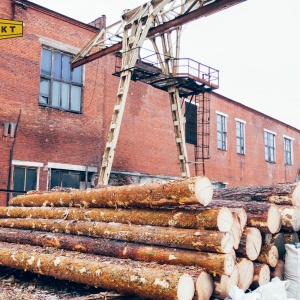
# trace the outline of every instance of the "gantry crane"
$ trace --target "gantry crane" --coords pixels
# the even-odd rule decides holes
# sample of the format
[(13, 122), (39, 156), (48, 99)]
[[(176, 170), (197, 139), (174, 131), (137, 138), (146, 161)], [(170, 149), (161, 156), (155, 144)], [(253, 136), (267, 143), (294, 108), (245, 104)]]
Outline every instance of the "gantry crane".
[[(115, 104), (98, 180), (98, 185), (107, 185), (108, 183), (120, 129), (130, 82), (132, 79), (141, 81), (168, 92), (170, 101), (181, 176), (186, 177), (190, 176), (185, 139), (184, 126), (184, 119), (181, 112), (180, 98), (184, 97), (202, 95), (218, 87), (219, 83), (218, 71), (186, 58), (183, 63), (179, 56), (180, 50), (180, 40), (182, 25), (197, 19), (217, 12), (247, 0), (152, 0), (132, 10), (124, 10), (121, 21), (99, 31), (96, 35), (72, 60), (72, 69), (111, 53), (121, 52), (117, 57), (119, 61), (115, 74), (119, 76), (120, 80)], [(143, 47), (146, 38), (150, 41), (153, 48), (152, 54), (147, 54), (142, 59)], [(202, 120), (202, 130), (205, 126), (205, 113), (203, 109)], [(202, 160), (205, 147), (202, 143), (199, 153), (202, 153)], [(207, 137), (204, 131), (202, 131), (202, 142)], [(148, 59), (154, 56), (155, 62)]]

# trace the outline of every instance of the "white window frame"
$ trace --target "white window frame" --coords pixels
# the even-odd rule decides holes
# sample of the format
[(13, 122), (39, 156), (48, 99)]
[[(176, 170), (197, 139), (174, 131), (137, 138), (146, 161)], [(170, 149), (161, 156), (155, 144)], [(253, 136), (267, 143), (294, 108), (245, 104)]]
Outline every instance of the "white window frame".
[[(290, 165), (290, 166), (294, 165), (294, 157), (293, 159), (294, 154), (293, 151), (294, 153), (293, 149), (294, 147), (293, 143), (295, 139), (289, 136), (285, 135), (283, 135), (284, 141), (284, 164), (286, 165)], [(285, 140), (289, 140), (291, 143), (291, 164), (288, 164), (286, 161), (286, 157), (285, 144)]]
[[(265, 161), (271, 163), (276, 163), (276, 149), (277, 151), (276, 146), (276, 132), (270, 131), (272, 130), (264, 129), (264, 133), (263, 137), (264, 141), (264, 153)], [(268, 133), (273, 135), (274, 137), (274, 161), (267, 160), (266, 157), (266, 147), (267, 147), (269, 146), (265, 144), (265, 133)]]
[[(243, 133), (244, 148), (243, 151), (244, 149), (243, 153), (236, 152), (239, 154), (244, 155), (246, 154), (246, 121), (245, 121), (241, 119), (235, 118), (236, 125), (237, 127), (237, 122), (243, 123), (244, 124)], [(237, 135), (236, 138), (237, 140)]]
[(37, 175), (36, 190), (39, 190), (39, 185), (40, 171), (42, 167), (43, 169), (44, 164), (40, 162), (23, 161), (19, 160), (12, 160), (12, 165), (15, 166), (36, 168), (37, 170)]
[(225, 118), (225, 125), (224, 123), (225, 129), (225, 149), (221, 148), (218, 147), (218, 127), (217, 130), (217, 148), (222, 151), (227, 151), (228, 147), (228, 139), (227, 134), (228, 136), (227, 123), (228, 115), (219, 111), (216, 111), (216, 120), (218, 123), (218, 115), (219, 115)]

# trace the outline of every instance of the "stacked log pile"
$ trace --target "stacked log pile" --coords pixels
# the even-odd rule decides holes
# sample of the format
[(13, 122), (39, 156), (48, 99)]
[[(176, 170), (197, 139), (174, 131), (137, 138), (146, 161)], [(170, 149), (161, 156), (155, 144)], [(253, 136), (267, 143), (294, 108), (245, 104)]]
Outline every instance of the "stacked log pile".
[(144, 298), (161, 299), (210, 299), (212, 295), (223, 300), (232, 285), (237, 285), (244, 290), (260, 286), (268, 282), (272, 276), (281, 276), (283, 268), (284, 243), (297, 242), (300, 221), (299, 208), (293, 204), (300, 203), (300, 186), (293, 184), (286, 184), (283, 191), (282, 187), (256, 187), (259, 193), (236, 189), (228, 189), (213, 193), (210, 181), (205, 177), (196, 177), (183, 180), (116, 187), (107, 187), (85, 191), (77, 191), (45, 193), (32, 193), (10, 199), (9, 207), (0, 207), (0, 264), (7, 266), (116, 291), (124, 295), (133, 294)]

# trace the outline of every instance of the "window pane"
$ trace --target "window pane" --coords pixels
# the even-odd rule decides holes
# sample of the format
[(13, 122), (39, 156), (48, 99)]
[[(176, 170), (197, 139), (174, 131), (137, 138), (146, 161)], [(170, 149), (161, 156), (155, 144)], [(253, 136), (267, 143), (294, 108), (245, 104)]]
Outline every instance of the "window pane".
[(28, 168), (26, 171), (26, 179), (25, 190), (28, 191), (32, 190), (36, 190), (37, 172), (37, 170), (32, 168)]
[(52, 56), (52, 52), (46, 49), (42, 49), (42, 57), (41, 68), (41, 72), (42, 74), (51, 75)]
[(81, 87), (75, 86), (71, 86), (71, 110), (78, 111), (78, 112), (80, 111), (81, 101)]
[(39, 102), (43, 104), (48, 104), (49, 102), (50, 84), (50, 80), (46, 79), (41, 77), (40, 80), (40, 93)]
[(50, 189), (51, 189), (56, 186), (61, 186), (61, 174), (59, 170), (51, 170), (51, 178)]
[(63, 187), (67, 187), (72, 188), (79, 189), (80, 185), (80, 175), (78, 174), (63, 174), (62, 181), (62, 185)]
[(25, 173), (25, 168), (19, 167), (15, 167), (14, 170), (14, 190), (20, 191), (24, 191), (24, 187)]
[(61, 84), (62, 92), (61, 107), (65, 109), (69, 109), (69, 106), (70, 86), (71, 85), (63, 83)]
[(67, 80), (70, 81), (71, 70), (70, 65), (70, 57), (65, 55), (63, 55), (63, 59), (62, 74), (62, 78), (63, 80)]
[(61, 78), (62, 66), (62, 55), (59, 53), (54, 53), (54, 65), (53, 76), (56, 78)]
[(60, 82), (56, 81), (53, 81), (52, 99), (52, 106), (59, 107), (60, 107)]
[(72, 82), (78, 83), (82, 83), (82, 66), (78, 66), (80, 67), (75, 68), (72, 73)]

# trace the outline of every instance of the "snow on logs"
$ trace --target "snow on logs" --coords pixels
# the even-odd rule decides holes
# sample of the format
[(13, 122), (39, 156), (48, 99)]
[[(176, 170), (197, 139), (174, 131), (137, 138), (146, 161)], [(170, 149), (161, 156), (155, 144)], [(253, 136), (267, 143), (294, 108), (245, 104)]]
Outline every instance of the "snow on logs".
[(149, 183), (118, 186), (112, 186), (84, 191), (77, 190), (69, 192), (58, 192), (38, 194), (31, 194), (23, 195), (10, 199), (9, 205), (14, 206), (65, 206), (69, 207), (73, 206), (82, 207), (152, 207), (170, 206), (188, 204), (201, 204), (205, 206), (211, 202), (213, 193), (213, 188), (210, 180), (205, 177), (194, 177), (185, 179), (173, 181), (162, 181)]

